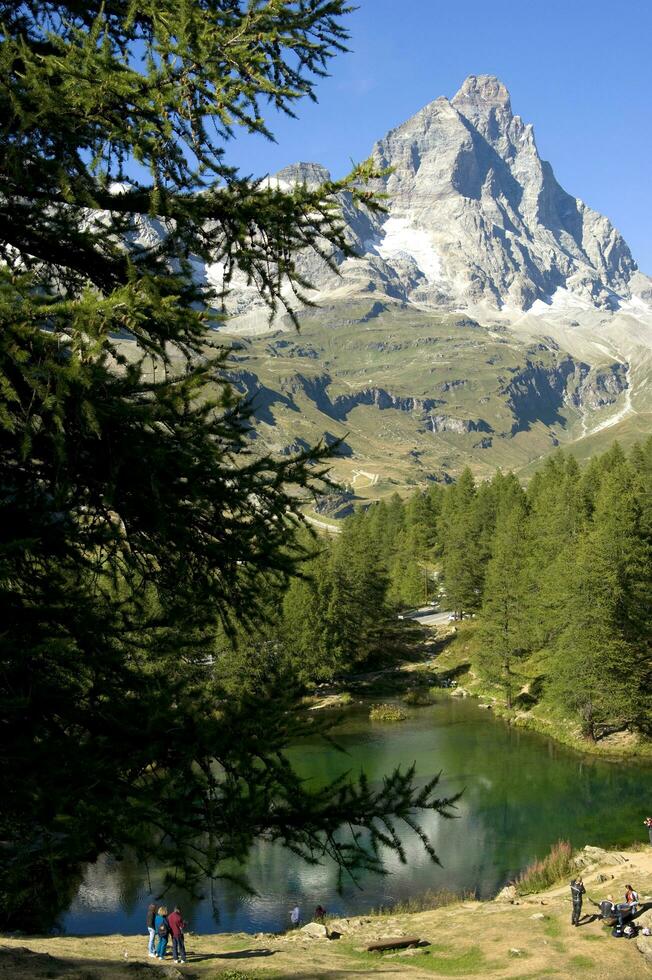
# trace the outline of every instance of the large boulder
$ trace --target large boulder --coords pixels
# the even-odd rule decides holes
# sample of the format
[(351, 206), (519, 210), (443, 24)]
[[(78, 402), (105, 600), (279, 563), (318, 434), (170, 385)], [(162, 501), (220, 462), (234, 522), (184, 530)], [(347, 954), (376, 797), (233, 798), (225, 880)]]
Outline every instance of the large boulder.
[(628, 863), (628, 858), (618, 852), (605, 850), (603, 848), (587, 845), (579, 855), (577, 855), (574, 862), (578, 868), (585, 868), (595, 864), (610, 865), (619, 865)]
[(638, 935), (636, 939), (636, 944), (639, 951), (642, 955), (648, 965), (652, 966), (652, 936), (648, 936)]
[(328, 932), (327, 927), (323, 924), (315, 922), (311, 922), (304, 926), (299, 931), (302, 936), (313, 939), (328, 939)]
[(515, 885), (511, 884), (506, 886), (496, 895), (495, 900), (497, 902), (503, 902), (514, 903), (517, 898), (517, 891)]
[(642, 928), (646, 927), (652, 930), (652, 909), (647, 909), (639, 915), (636, 919), (636, 925)]
[(340, 934), (345, 934), (355, 930), (355, 924), (349, 919), (343, 918), (341, 919), (334, 919), (329, 922), (329, 928), (331, 932), (336, 932)]

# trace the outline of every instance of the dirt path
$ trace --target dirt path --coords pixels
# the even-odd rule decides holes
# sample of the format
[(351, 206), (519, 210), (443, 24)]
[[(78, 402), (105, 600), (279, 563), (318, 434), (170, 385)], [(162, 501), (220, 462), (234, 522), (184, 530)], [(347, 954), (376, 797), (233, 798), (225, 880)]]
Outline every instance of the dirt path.
[[(386, 980), (420, 980), (436, 977), (483, 978), (511, 980), (538, 980), (545, 977), (596, 980), (612, 980), (621, 976), (652, 977), (652, 972), (638, 951), (635, 941), (614, 939), (607, 927), (592, 919), (590, 905), (580, 928), (571, 927), (568, 883), (515, 902), (467, 902), (423, 913), (341, 920), (342, 936), (336, 941), (310, 938), (300, 931), (284, 936), (217, 935), (188, 937), (189, 962), (184, 968), (147, 959), (145, 937), (104, 936), (100, 937), (0, 938), (0, 980), (148, 980), (157, 976), (168, 979), (217, 980), (224, 975), (232, 980), (286, 978), (294, 980), (361, 978), (378, 975)], [(620, 897), (630, 881), (651, 909), (644, 914), (652, 920), (652, 847), (642, 851), (609, 852), (588, 848), (582, 854), (584, 879), (591, 897), (599, 901), (608, 894)], [(432, 943), (427, 948), (381, 955), (364, 952), (369, 941), (400, 935), (418, 935)]]

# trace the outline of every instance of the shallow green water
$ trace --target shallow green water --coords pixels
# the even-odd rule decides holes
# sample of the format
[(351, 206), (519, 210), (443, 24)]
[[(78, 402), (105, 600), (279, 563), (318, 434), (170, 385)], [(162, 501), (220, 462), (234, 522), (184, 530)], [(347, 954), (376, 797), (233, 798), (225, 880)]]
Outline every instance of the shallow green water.
[[(569, 839), (573, 845), (628, 843), (642, 836), (642, 821), (651, 804), (652, 770), (638, 763), (630, 765), (588, 759), (534, 734), (511, 728), (471, 702), (444, 696), (436, 706), (411, 710), (408, 721), (399, 724), (369, 723), (367, 706), (351, 710), (335, 733), (343, 754), (319, 739), (294, 748), (291, 754), (297, 770), (321, 784), (343, 772), (364, 770), (373, 784), (398, 765), (415, 764), (424, 781), (442, 769), (441, 795), (465, 790), (454, 821), (428, 815), (423, 821), (443, 866), (433, 865), (410, 830), (402, 834), (409, 863), (402, 866), (392, 854), (387, 858), (388, 878), (365, 877), (362, 891), (350, 886), (338, 897), (333, 867), (309, 867), (279, 848), (261, 844), (252, 852), (246, 873), (258, 894), (247, 897), (231, 884), (216, 885), (213, 896), (220, 910), (219, 930), (273, 931), (286, 927), (289, 907), (296, 899), (307, 918), (319, 902), (332, 912), (352, 914), (434, 889), (472, 890), (487, 898), (537, 856), (542, 856), (557, 839)], [(150, 889), (142, 871), (130, 864), (102, 861), (88, 869), (79, 894), (63, 921), (66, 930), (77, 933), (141, 933)], [(209, 899), (195, 903), (176, 893), (166, 900), (181, 902), (195, 930), (216, 931)], [(156, 891), (155, 874), (150, 882)]]

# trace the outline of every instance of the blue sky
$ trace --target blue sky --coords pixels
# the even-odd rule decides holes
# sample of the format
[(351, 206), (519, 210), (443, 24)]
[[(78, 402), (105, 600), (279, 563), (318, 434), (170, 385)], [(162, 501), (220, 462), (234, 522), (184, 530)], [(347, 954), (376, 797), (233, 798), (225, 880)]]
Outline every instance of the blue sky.
[(440, 94), (452, 97), (467, 74), (496, 74), (511, 92), (513, 110), (534, 126), (539, 152), (551, 163), (563, 187), (609, 217), (625, 237), (642, 269), (652, 275), (652, 3), (648, 0), (545, 0), (357, 0), (360, 8), (348, 18), (351, 52), (332, 61), (331, 77), (318, 82), (318, 104), (298, 103), (298, 120), (268, 116), (278, 142), (272, 145), (260, 137), (239, 137), (229, 146), (228, 159), (249, 174), (269, 173), (298, 160), (321, 162), (339, 177), (368, 154), (375, 140)]

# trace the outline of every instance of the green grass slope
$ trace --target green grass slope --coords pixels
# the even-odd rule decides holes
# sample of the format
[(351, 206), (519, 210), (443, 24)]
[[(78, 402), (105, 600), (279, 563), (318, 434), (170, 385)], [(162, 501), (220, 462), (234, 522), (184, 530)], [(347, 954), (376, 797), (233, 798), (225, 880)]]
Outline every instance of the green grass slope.
[(253, 398), (255, 431), (252, 435), (258, 448), (284, 454), (323, 438), (343, 440), (342, 451), (333, 465), (333, 477), (365, 496), (377, 496), (394, 488), (454, 477), (467, 464), (481, 478), (499, 467), (529, 474), (559, 445), (568, 447), (582, 459), (618, 438), (627, 444), (649, 433), (650, 416), (627, 414), (617, 424), (609, 425), (625, 405), (627, 380), (621, 365), (605, 354), (591, 363), (570, 355), (551, 339), (525, 339), (500, 326), (485, 327), (462, 315), (429, 313), (363, 298), (303, 312), (300, 331), (272, 330), (256, 337), (222, 337), (234, 346), (233, 381), (239, 391)]

